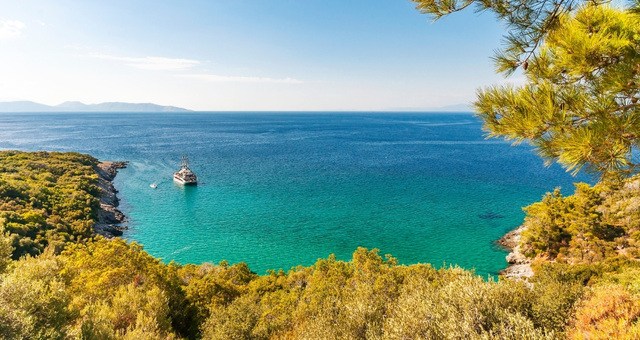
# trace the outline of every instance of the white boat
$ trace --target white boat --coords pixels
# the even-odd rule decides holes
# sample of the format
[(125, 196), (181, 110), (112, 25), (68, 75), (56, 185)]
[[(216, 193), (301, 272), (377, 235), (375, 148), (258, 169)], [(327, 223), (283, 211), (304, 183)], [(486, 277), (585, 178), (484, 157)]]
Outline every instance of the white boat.
[(188, 159), (186, 156), (182, 156), (181, 169), (173, 174), (174, 181), (180, 184), (185, 185), (197, 185), (197, 177), (189, 167)]
[(157, 184), (156, 183), (152, 183), (151, 185), (150, 183), (150, 187), (154, 189), (158, 188), (157, 187)]

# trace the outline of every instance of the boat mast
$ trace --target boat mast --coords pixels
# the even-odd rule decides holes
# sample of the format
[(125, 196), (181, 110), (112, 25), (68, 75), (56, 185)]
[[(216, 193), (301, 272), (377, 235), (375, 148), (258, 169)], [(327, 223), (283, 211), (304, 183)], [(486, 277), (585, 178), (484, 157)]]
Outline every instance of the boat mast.
[(189, 169), (189, 164), (187, 156), (182, 156), (181, 159), (181, 168), (184, 169)]

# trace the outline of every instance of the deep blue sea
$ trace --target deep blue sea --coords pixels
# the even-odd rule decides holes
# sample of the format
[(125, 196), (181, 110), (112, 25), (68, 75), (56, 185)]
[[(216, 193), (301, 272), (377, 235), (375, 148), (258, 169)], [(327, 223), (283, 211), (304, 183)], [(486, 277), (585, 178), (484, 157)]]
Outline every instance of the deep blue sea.
[[(0, 114), (0, 149), (75, 151), (91, 154), (102, 160), (125, 160), (130, 162), (128, 168), (121, 170), (115, 181), (122, 202), (120, 208), (129, 218), (129, 228), (124, 237), (140, 243), (154, 256), (183, 263), (220, 262), (245, 262), (256, 272), (310, 264), (333, 253), (346, 261), (358, 246), (380, 249), (383, 254), (391, 254), (404, 264), (429, 262), (437, 266), (457, 264), (483, 275), (496, 273), (506, 266), (505, 253), (493, 242), (523, 221), (522, 207), (539, 200), (544, 193), (559, 185), (568, 193), (573, 191), (573, 182), (584, 178), (573, 178), (557, 166), (545, 168), (542, 161), (528, 145), (515, 146), (498, 139), (485, 139), (479, 120), (470, 114), (420, 113), (156, 113), (150, 114), (76, 113)], [(172, 172), (178, 169), (181, 155), (187, 155), (200, 180), (198, 187), (182, 187), (172, 183)], [(150, 187), (150, 183), (158, 183), (157, 190)]]

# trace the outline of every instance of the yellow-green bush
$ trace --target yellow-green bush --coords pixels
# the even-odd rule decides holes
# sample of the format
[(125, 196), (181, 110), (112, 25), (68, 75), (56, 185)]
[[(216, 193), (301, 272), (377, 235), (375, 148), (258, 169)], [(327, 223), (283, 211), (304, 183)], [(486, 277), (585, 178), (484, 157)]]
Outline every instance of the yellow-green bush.
[(0, 151), (0, 225), (11, 237), (13, 249), (13, 258), (17, 259), (26, 254), (39, 255), (49, 244), (60, 249), (66, 242), (91, 237), (95, 214), (99, 206), (96, 183), (98, 177), (94, 170), (98, 160), (90, 156), (74, 153)]
[(71, 297), (66, 288), (65, 278), (60, 274), (62, 266), (59, 259), (51, 254), (46, 254), (37, 258), (27, 257), (15, 263), (10, 271), (0, 276), (0, 338), (7, 339), (64, 339), (76, 314), (68, 308)]

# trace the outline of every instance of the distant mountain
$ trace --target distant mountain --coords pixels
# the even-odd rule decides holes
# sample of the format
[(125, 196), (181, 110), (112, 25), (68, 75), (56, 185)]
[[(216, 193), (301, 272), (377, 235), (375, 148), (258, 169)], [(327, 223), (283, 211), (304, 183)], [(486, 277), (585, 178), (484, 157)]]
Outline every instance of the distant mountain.
[(0, 112), (35, 112), (50, 111), (52, 107), (47, 105), (37, 103), (29, 101), (13, 101), (11, 102), (0, 102)]
[(55, 109), (60, 110), (81, 111), (81, 110), (85, 111), (89, 109), (89, 105), (83, 103), (78, 101), (67, 101), (55, 106)]
[(51, 106), (29, 101), (13, 101), (11, 102), (0, 102), (0, 112), (187, 112), (191, 110), (178, 107), (170, 106), (165, 106), (149, 103), (135, 103), (113, 102), (108, 102), (96, 104), (86, 104), (76, 101), (68, 101), (55, 106)]

